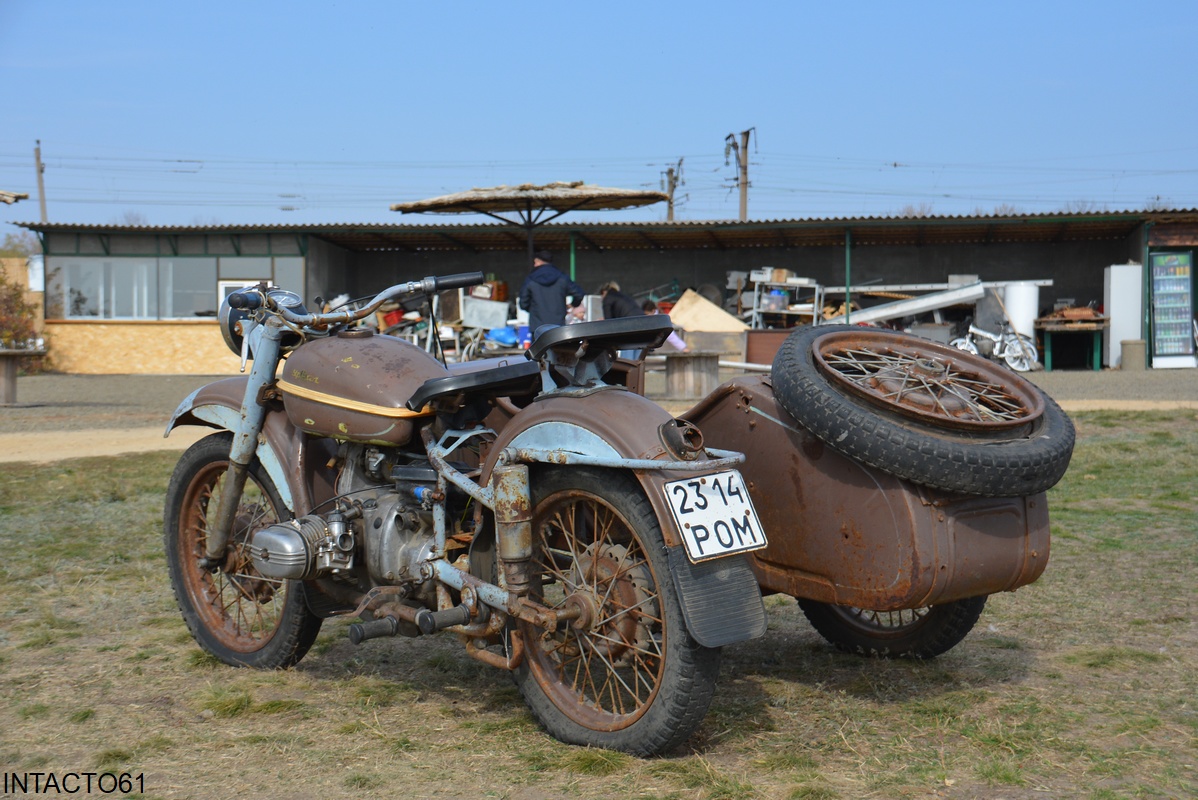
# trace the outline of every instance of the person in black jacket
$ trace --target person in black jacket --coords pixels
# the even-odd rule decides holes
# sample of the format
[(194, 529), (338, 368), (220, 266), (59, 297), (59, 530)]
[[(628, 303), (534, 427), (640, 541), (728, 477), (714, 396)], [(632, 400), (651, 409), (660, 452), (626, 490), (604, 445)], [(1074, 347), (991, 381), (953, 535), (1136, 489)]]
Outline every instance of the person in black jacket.
[[(610, 281), (600, 287), (604, 319), (612, 319), (624, 317), (643, 316), (644, 312), (635, 299), (620, 290), (618, 283)], [(637, 360), (643, 357), (643, 351), (637, 350), (622, 350), (618, 352), (619, 357), (630, 360)]]
[(640, 316), (644, 313), (641, 307), (634, 298), (621, 291), (619, 285), (614, 281), (610, 281), (602, 285), (599, 290), (602, 297), (602, 304), (604, 319), (610, 319), (634, 316)]
[(586, 291), (552, 264), (552, 254), (543, 250), (535, 253), (531, 272), (523, 283), (519, 293), (519, 306), (529, 313), (529, 334), (535, 340), (537, 329), (545, 325), (564, 325), (568, 298), (570, 307), (577, 307), (583, 300)]

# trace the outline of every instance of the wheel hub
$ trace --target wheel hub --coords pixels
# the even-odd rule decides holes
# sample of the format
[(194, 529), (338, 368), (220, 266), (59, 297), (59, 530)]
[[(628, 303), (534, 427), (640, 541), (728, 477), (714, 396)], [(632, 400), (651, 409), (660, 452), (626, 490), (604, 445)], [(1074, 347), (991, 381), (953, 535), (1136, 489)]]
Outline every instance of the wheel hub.
[(627, 564), (627, 550), (621, 545), (597, 545), (592, 542), (576, 561), (578, 591), (572, 594), (566, 601), (584, 606), (585, 625), (582, 617), (573, 623), (575, 629), (592, 634), (588, 639), (595, 650), (614, 663), (623, 657), (637, 641), (640, 615), (638, 605), (643, 598), (634, 580), (635, 570), (630, 570)]
[(893, 402), (923, 413), (939, 411), (954, 419), (976, 421), (980, 419), (974, 408), (977, 396), (963, 387), (955, 391), (947, 391), (945, 387), (950, 377), (949, 365), (930, 359), (916, 359), (907, 366), (897, 365), (883, 369), (875, 377), (868, 379), (868, 384), (884, 396), (893, 398)]

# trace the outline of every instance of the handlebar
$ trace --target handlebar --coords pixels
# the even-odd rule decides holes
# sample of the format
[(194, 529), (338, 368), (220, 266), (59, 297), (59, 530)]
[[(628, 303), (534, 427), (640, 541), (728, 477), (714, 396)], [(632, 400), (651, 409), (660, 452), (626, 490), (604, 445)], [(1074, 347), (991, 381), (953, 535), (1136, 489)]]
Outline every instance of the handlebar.
[(359, 308), (313, 313), (297, 313), (272, 301), (269, 296), (269, 292), (257, 287), (230, 294), (229, 305), (234, 309), (252, 310), (267, 306), (273, 312), (291, 324), (321, 330), (333, 325), (357, 321), (372, 314), (387, 301), (409, 295), (422, 294), (428, 295), (443, 290), (469, 287), (484, 282), (485, 276), (481, 271), (443, 276), (433, 276), (388, 287), (378, 294), (367, 304)]
[(255, 310), (263, 305), (263, 297), (257, 293), (237, 291), (229, 295), (228, 300), (230, 306), (235, 309), (244, 310)]
[(484, 273), (480, 272), (471, 272), (431, 278), (435, 283), (435, 291), (463, 288), (481, 284), (485, 279)]

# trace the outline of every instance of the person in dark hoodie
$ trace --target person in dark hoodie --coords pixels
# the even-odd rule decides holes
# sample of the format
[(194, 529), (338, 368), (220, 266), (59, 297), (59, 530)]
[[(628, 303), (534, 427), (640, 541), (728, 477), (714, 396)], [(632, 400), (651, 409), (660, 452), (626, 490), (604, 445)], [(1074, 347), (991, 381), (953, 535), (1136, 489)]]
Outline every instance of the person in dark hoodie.
[(614, 281), (609, 281), (601, 286), (599, 292), (602, 298), (602, 306), (605, 319), (611, 319), (643, 315), (644, 313), (641, 307), (634, 298), (620, 290), (619, 284)]
[(531, 272), (523, 283), (519, 293), (519, 306), (529, 313), (529, 333), (535, 339), (538, 328), (545, 325), (564, 325), (568, 298), (570, 307), (577, 307), (583, 300), (585, 290), (555, 267), (552, 263), (552, 254), (543, 250), (535, 253)]
[[(609, 281), (601, 286), (599, 291), (602, 298), (602, 304), (604, 319), (642, 316), (644, 313), (641, 307), (634, 298), (620, 290), (619, 284), (614, 281)], [(638, 360), (644, 356), (643, 350), (621, 350), (617, 352), (619, 357), (629, 360)]]

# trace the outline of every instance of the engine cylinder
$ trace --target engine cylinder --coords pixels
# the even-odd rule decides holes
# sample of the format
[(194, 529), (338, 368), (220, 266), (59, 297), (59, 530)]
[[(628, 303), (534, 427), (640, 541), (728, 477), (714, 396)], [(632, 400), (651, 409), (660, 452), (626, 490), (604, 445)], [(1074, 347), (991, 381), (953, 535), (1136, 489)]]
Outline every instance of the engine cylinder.
[(260, 574), (267, 578), (301, 580), (314, 578), (322, 571), (317, 568), (316, 556), (319, 543), (326, 537), (327, 531), (324, 521), (318, 517), (308, 516), (268, 526), (255, 532), (252, 537), (251, 554), (253, 562)]

